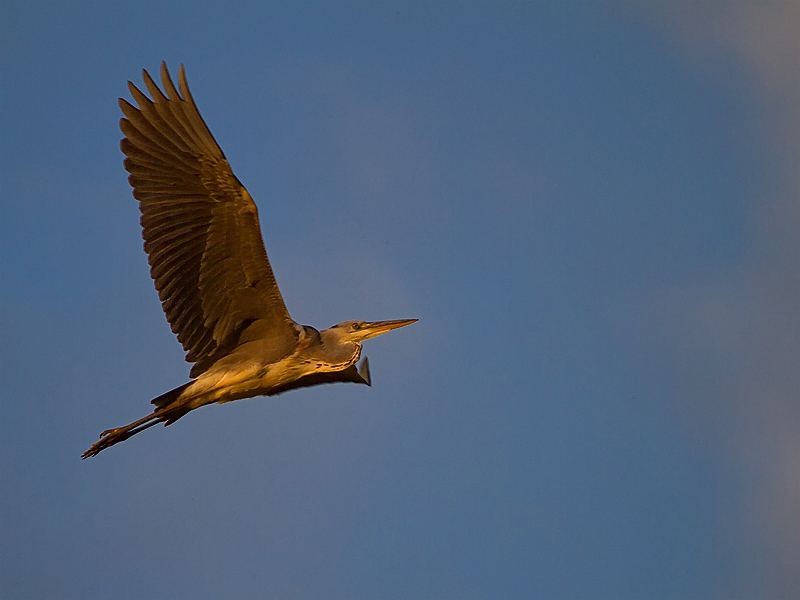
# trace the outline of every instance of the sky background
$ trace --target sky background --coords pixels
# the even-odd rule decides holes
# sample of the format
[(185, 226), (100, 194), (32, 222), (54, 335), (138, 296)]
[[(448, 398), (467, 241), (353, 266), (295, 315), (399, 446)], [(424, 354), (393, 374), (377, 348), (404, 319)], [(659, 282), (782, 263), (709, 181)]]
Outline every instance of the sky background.
[[(800, 399), (800, 3), (345, 3), (4, 2), (0, 8), (0, 536), (0, 594), (4, 598), (800, 598)], [(79, 458), (101, 431), (137, 419), (150, 411), (150, 399), (186, 381), (189, 367), (162, 314), (141, 247), (138, 213), (122, 165), (117, 98), (165, 59), (174, 73), (183, 62), (195, 100), (238, 176), (258, 203), (266, 247), (292, 318), (320, 329), (348, 319), (420, 318), (420, 323), (366, 343), (374, 386), (325, 386), (197, 410), (169, 429), (154, 428), (88, 461)]]

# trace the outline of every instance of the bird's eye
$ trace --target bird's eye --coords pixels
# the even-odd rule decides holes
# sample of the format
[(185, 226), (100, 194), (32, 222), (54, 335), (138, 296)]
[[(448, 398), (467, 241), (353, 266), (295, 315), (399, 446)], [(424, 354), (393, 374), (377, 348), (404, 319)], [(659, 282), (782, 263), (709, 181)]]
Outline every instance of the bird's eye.
[(355, 330), (357, 330), (361, 328), (361, 324), (359, 323), (353, 323), (352, 325), (352, 329)]

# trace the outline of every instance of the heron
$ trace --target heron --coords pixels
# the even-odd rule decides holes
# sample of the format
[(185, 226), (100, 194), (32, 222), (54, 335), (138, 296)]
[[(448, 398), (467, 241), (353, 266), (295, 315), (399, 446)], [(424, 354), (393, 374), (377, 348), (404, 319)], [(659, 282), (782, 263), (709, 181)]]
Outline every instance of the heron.
[(359, 364), (363, 341), (418, 321), (414, 319), (378, 321), (345, 321), (322, 331), (296, 323), (288, 313), (266, 253), (255, 202), (233, 172), (223, 152), (201, 116), (188, 87), (184, 66), (180, 65), (177, 90), (164, 61), (160, 70), (163, 92), (145, 69), (142, 76), (150, 98), (129, 80), (128, 87), (137, 107), (120, 97), (122, 139), (120, 144), (133, 196), (140, 204), (142, 235), (152, 277), (167, 320), (187, 354), (186, 361), (192, 363), (188, 382), (153, 399), (154, 411), (127, 426), (106, 430), (82, 456), (88, 458), (158, 423), (171, 424), (196, 408), (264, 395), (271, 396), (296, 388), (339, 382), (371, 385), (368, 359)]

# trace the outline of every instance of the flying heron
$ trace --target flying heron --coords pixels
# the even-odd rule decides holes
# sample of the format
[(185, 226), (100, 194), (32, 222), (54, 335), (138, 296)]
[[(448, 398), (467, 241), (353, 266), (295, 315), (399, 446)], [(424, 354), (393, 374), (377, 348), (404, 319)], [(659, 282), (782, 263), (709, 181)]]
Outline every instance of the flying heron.
[(296, 323), (289, 315), (268, 260), (253, 199), (233, 173), (223, 153), (200, 114), (188, 88), (184, 68), (180, 66), (177, 91), (164, 62), (161, 66), (162, 92), (145, 69), (142, 76), (152, 100), (129, 81), (129, 88), (138, 108), (121, 98), (124, 165), (140, 208), (145, 252), (165, 315), (191, 363), (190, 381), (153, 399), (154, 412), (123, 427), (108, 430), (82, 455), (85, 459), (162, 421), (167, 426), (199, 407), (325, 383), (346, 382), (371, 385), (367, 358), (357, 367), (363, 341), (417, 321), (410, 319), (371, 322), (347, 321), (321, 331)]

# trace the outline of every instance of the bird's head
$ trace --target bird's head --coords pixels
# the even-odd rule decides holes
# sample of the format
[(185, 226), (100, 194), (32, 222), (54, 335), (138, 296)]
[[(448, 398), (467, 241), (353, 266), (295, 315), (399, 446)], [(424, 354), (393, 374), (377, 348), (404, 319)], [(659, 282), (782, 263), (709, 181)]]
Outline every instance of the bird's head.
[(373, 322), (355, 321), (347, 321), (338, 324), (325, 331), (336, 336), (340, 342), (361, 342), (365, 340), (382, 334), (397, 328), (411, 324), (417, 321), (417, 319), (403, 319), (399, 320), (393, 320)]

